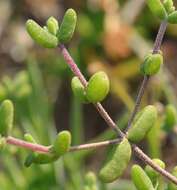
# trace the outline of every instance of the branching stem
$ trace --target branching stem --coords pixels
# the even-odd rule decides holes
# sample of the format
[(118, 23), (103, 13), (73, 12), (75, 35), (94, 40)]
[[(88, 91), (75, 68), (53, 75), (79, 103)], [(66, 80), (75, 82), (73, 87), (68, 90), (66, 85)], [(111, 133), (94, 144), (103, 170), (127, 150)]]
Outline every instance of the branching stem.
[[(175, 177), (165, 170), (161, 168), (157, 165), (139, 148), (135, 145), (131, 145), (136, 155), (143, 161), (147, 164), (149, 165), (162, 175), (177, 185), (177, 178)], [(48, 153), (50, 150), (50, 146), (44, 146), (37, 144), (30, 143), (10, 136), (9, 135), (6, 139), (6, 143), (14, 145), (35, 151), (44, 153)], [(75, 75), (79, 78), (81, 82), (84, 86), (85, 87), (87, 86), (87, 82), (85, 78), (76, 64), (65, 47), (62, 43), (59, 47), (59, 48), (66, 62), (69, 66)], [(94, 104), (96, 108), (104, 120), (105, 120), (109, 127), (113, 129), (121, 138), (125, 137), (125, 134), (120, 130), (100, 103), (95, 103), (97, 104)], [(105, 141), (94, 143), (80, 145), (76, 146), (72, 146), (69, 151), (75, 151), (93, 148), (96, 148), (106, 146), (112, 144), (116, 144), (120, 142), (120, 139), (117, 138), (117, 139)], [(135, 107), (130, 118), (129, 124), (131, 127), (131, 122), (132, 122), (137, 112), (143, 95), (149, 79), (149, 77), (145, 77), (143, 81), (142, 85), (138, 94)], [(154, 45), (153, 53), (157, 53), (159, 51), (167, 25), (167, 21), (163, 21), (165, 22), (162, 22)]]
[[(161, 168), (156, 164), (140, 149), (135, 145), (132, 145), (134, 151), (139, 158), (147, 164), (149, 165), (164, 176), (165, 177), (176, 184), (177, 184), (177, 178), (175, 177), (165, 170)], [(64, 45), (60, 45), (59, 48), (66, 62), (74, 73), (80, 80), (81, 82), (84, 86), (85, 87), (87, 86), (87, 82), (86, 80), (80, 71), (77, 65), (72, 58), (67, 50)], [(100, 103), (98, 103), (94, 105), (98, 111), (104, 120), (105, 120), (109, 127), (115, 131), (116, 131), (117, 135), (121, 137), (124, 137), (125, 135), (117, 126), (114, 121), (113, 121), (109, 115), (105, 110)], [(160, 26), (160, 28), (156, 38), (154, 46), (153, 53), (157, 53), (160, 49), (160, 48), (167, 25), (167, 21), (163, 21)], [(141, 86), (137, 102), (138, 103), (132, 114), (133, 116), (131, 120), (133, 121), (134, 117), (136, 114), (146, 87), (149, 79), (149, 77), (145, 77)]]

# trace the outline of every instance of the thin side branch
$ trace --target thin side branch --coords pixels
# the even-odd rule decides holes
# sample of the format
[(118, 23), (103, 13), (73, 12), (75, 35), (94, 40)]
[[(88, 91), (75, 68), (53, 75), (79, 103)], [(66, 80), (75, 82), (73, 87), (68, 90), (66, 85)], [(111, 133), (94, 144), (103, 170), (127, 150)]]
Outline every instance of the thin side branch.
[(122, 139), (113, 139), (115, 140), (110, 140), (99, 142), (86, 144), (74, 146), (73, 145), (70, 149), (71, 153), (72, 151), (76, 151), (90, 149), (104, 147), (110, 145), (117, 144), (122, 141), (120, 140)]
[[(131, 127), (131, 125), (139, 109), (141, 101), (146, 89), (149, 82), (150, 76), (144, 76), (144, 78), (139, 91), (136, 99), (135, 106), (130, 116), (127, 127), (125, 132), (127, 132)], [(152, 53), (155, 54), (159, 52), (163, 39), (167, 26), (167, 22), (166, 20), (161, 23), (156, 39), (155, 40), (155, 41)]]
[[(6, 143), (12, 145), (13, 145), (27, 149), (32, 150), (30, 151), (45, 153), (49, 153), (50, 151), (51, 146), (44, 146), (39, 144), (33, 143), (28, 142), (17, 138), (11, 137), (13, 136), (8, 136), (6, 139)], [(122, 139), (113, 139), (115, 140), (110, 140), (104, 141), (93, 143), (84, 144), (73, 146), (71, 146), (69, 151), (71, 152), (75, 151), (84, 150), (90, 149), (103, 147), (114, 144), (118, 144), (121, 140)]]

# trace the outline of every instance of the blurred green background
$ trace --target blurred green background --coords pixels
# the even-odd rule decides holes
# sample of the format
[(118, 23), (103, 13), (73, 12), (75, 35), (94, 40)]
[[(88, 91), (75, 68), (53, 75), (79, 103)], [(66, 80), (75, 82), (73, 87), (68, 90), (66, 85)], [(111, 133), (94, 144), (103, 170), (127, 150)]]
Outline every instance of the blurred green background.
[[(48, 17), (55, 16), (60, 22), (66, 8), (73, 8), (77, 11), (78, 17), (77, 29), (71, 42), (67, 46), (73, 57), (87, 79), (98, 70), (104, 70), (108, 75), (111, 82), (111, 90), (103, 105), (121, 129), (126, 127), (127, 121), (134, 104), (135, 99), (142, 77), (139, 71), (139, 66), (142, 62), (143, 58), (151, 49), (160, 23), (150, 12), (145, 4), (145, 0), (47, 0), (0, 0), (0, 97), (0, 101), (9, 98), (15, 103), (15, 127), (13, 131), (13, 136), (23, 139), (23, 134), (27, 132), (32, 134), (38, 143), (49, 145), (59, 130), (67, 129), (72, 132), (72, 145), (114, 138), (114, 133), (107, 126), (92, 105), (83, 105), (73, 96), (70, 86), (70, 82), (73, 75), (65, 63), (58, 50), (48, 50), (35, 45), (25, 30), (25, 23), (27, 19), (31, 18), (43, 25)], [(69, 153), (55, 163), (41, 166), (33, 165), (29, 168), (25, 168), (23, 164), (25, 157), (29, 152), (9, 145), (0, 155), (0, 190), (54, 190), (59, 189), (76, 190), (83, 190), (85, 174), (90, 171), (97, 173), (109, 149), (101, 148), (97, 150)], [(145, 141), (139, 146), (152, 157), (160, 157), (165, 161), (168, 169), (173, 168), (177, 160), (177, 126), (167, 130), (163, 130), (165, 106), (170, 103), (176, 106), (177, 87), (176, 83), (177, 77), (177, 25), (169, 25), (162, 47), (165, 59), (165, 63), (160, 73), (151, 79), (150, 84), (144, 97), (142, 105), (155, 104), (159, 111), (159, 119)], [(103, 184), (98, 180), (100, 190), (134, 190), (129, 175), (130, 166), (121, 179), (110, 185)], [(131, 164), (137, 161), (135, 157)], [(177, 0), (173, 2), (177, 5)]]

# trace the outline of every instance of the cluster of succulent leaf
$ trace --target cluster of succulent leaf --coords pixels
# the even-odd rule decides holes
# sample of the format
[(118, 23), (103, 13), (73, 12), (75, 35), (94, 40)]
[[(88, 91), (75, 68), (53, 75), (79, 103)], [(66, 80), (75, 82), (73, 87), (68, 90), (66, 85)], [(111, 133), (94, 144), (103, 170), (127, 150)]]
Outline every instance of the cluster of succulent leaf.
[[(28, 155), (25, 162), (25, 166), (29, 167), (32, 163), (40, 164), (44, 164), (49, 163), (55, 161), (61, 156), (65, 154), (69, 150), (71, 143), (71, 137), (70, 132), (66, 131), (63, 131), (59, 133), (50, 148), (50, 152), (45, 154), (44, 153), (40, 153), (32, 152)], [(1, 136), (0, 142), (0, 146), (2, 150), (5, 146), (6, 142), (5, 138), (9, 136), (11, 134), (12, 128), (14, 124), (13, 122), (14, 120), (14, 108), (13, 104), (11, 100), (5, 100), (1, 103), (0, 110), (0, 138)], [(24, 138), (27, 142), (33, 143), (35, 144), (36, 142), (32, 136), (33, 135), (27, 134), (26, 135), (25, 133)]]
[(72, 81), (71, 82), (71, 86), (74, 94), (81, 102), (86, 103), (95, 103), (103, 101), (107, 95), (109, 91), (110, 86), (108, 77), (106, 73), (102, 71), (98, 71), (100, 72), (95, 73), (89, 80), (87, 85), (85, 89), (84, 87), (78, 78), (79, 77), (73, 77)]
[[(171, 183), (168, 183), (167, 187), (164, 187), (164, 185), (161, 185), (164, 183), (162, 178), (159, 173), (158, 173), (152, 168), (148, 165), (143, 169), (141, 166), (137, 165), (133, 165), (131, 169), (131, 174), (132, 180), (134, 184), (137, 189), (138, 190), (151, 190), (162, 189), (166, 188), (169, 190), (176, 190), (177, 186), (170, 182)], [(160, 166), (163, 169), (165, 169), (165, 163), (159, 159), (153, 159), (153, 162)], [(172, 173), (175, 177), (177, 175), (177, 171), (175, 166), (172, 172)]]
[[(147, 0), (147, 3), (150, 9), (159, 19), (164, 20), (172, 24), (176, 24), (177, 22), (177, 11), (175, 11), (175, 7), (173, 5), (173, 1), (171, 0), (164, 0), (162, 3), (161, 0)], [(162, 52), (156, 53), (158, 52), (154, 52), (147, 54), (144, 59), (144, 61), (141, 66), (141, 70), (142, 74), (150, 76), (155, 74), (159, 72), (160, 68), (163, 63), (163, 57)]]
[(126, 137), (122, 140), (120, 144), (114, 147), (113, 148), (112, 154), (111, 156), (109, 155), (107, 160), (105, 164), (101, 170), (99, 175), (101, 180), (108, 183), (112, 182), (121, 176), (127, 167), (129, 162), (131, 158), (131, 146), (129, 142), (137, 143), (144, 139), (146, 135), (153, 126), (156, 121), (157, 117), (157, 111), (155, 107), (153, 106), (148, 106), (138, 113), (132, 125), (132, 128), (129, 129), (127, 135), (127, 139)]
[[(133, 122), (131, 127), (128, 131), (126, 136), (121, 140), (120, 144), (113, 146), (111, 153), (106, 160), (103, 166), (99, 172), (99, 177), (103, 182), (108, 183), (112, 182), (121, 176), (127, 167), (132, 155), (131, 143), (138, 143), (143, 140), (151, 129), (155, 124), (157, 120), (157, 111), (156, 107), (152, 105), (148, 105), (138, 113)], [(62, 22), (60, 26), (55, 18), (51, 17), (47, 20), (46, 24), (43, 28), (34, 21), (29, 19), (26, 24), (27, 30), (30, 35), (36, 43), (46, 48), (53, 48), (57, 47), (59, 43), (67, 43), (72, 37), (76, 24), (76, 14), (74, 10), (68, 9), (65, 14)], [(90, 78), (86, 87), (84, 87), (77, 76), (72, 78), (71, 85), (74, 95), (83, 103), (95, 103), (103, 101), (108, 94), (110, 86), (108, 77), (105, 72), (101, 71), (96, 73)], [(43, 164), (50, 163), (55, 161), (66, 153), (67, 153), (71, 145), (71, 135), (69, 131), (61, 131), (56, 137), (53, 143), (50, 147), (49, 153), (30, 152), (25, 161), (25, 166), (29, 167), (32, 164)], [(159, 181), (161, 180), (160, 175), (149, 166), (145, 166), (145, 170), (138, 165), (134, 165), (131, 170), (132, 179), (135, 185), (138, 190), (153, 190), (158, 189)], [(177, 14), (173, 6), (173, 2), (169, 0), (164, 0), (163, 3), (159, 0), (148, 0), (147, 2), (152, 12), (161, 19), (167, 19), (169, 23), (177, 23)], [(1, 104), (0, 111), (0, 124), (1, 144), (3, 145), (5, 141), (4, 139), (9, 135), (13, 124), (13, 105), (11, 101), (6, 100)], [(152, 75), (158, 72), (163, 62), (162, 53), (149, 53), (145, 58), (144, 62), (141, 66), (141, 70), (144, 75)], [(163, 127), (167, 131), (172, 129), (177, 122), (177, 113), (175, 107), (172, 105), (167, 105), (165, 111), (165, 116), (162, 128)], [(86, 177), (84, 190), (96, 190), (97, 188), (95, 175), (92, 173), (88, 173)], [(25, 134), (24, 139), (28, 142), (33, 143), (37, 143), (31, 134)], [(165, 165), (160, 159), (153, 159), (154, 162), (164, 169)], [(176, 190), (176, 186), (170, 182), (167, 189), (172, 190)], [(174, 167), (173, 174), (177, 176), (177, 169)]]
[[(154, 190), (161, 189), (176, 190), (177, 186), (170, 182), (167, 184), (165, 184), (162, 178), (158, 172), (148, 165), (146, 165), (144, 169), (139, 165), (136, 164), (131, 167), (131, 178), (133, 183), (137, 190)], [(113, 167), (119, 163), (119, 168), (124, 167), (120, 164), (126, 165), (129, 160), (127, 160), (124, 162), (117, 157), (117, 159), (111, 161), (112, 165), (110, 166), (112, 170), (108, 169), (105, 167), (100, 173), (100, 177), (102, 177), (103, 181), (108, 182), (112, 182), (108, 180), (114, 176), (116, 179), (117, 171), (118, 173), (123, 170), (117, 170)], [(90, 172), (86, 174), (85, 179), (85, 183), (84, 190), (96, 190), (98, 189), (97, 180), (95, 174), (92, 172)], [(165, 163), (161, 160), (156, 158), (152, 160), (154, 161), (153, 162), (163, 169), (165, 169)], [(175, 176), (177, 176), (177, 166), (173, 168), (172, 173)], [(122, 143), (125, 149), (126, 147), (126, 141), (124, 138), (124, 143)], [(130, 152), (127, 152), (128, 155), (132, 151), (128, 148)], [(116, 161), (115, 162), (115, 163), (112, 162)], [(105, 172), (105, 174), (102, 173)]]
[(157, 16), (158, 18), (162, 20), (166, 20), (170, 23), (172, 24), (176, 24), (177, 22), (177, 11), (176, 11), (174, 6), (173, 4), (173, 0), (163, 0), (163, 2), (160, 1), (162, 0), (147, 0), (147, 3), (149, 7), (153, 14)]
[[(33, 163), (38, 164), (45, 164), (50, 163), (55, 161), (61, 156), (68, 152), (69, 149), (71, 144), (71, 135), (69, 131), (63, 131), (59, 133), (50, 148), (50, 152), (45, 154), (44, 153), (40, 153), (32, 152), (28, 155), (25, 161), (25, 166), (28, 167)], [(29, 134), (25, 134), (24, 137), (25, 140), (31, 143), (36, 143), (36, 142), (33, 137)]]
[(160, 69), (162, 64), (163, 64), (163, 57), (162, 53), (149, 53), (149, 54), (145, 56), (144, 61), (141, 65), (141, 68), (140, 69), (142, 74), (150, 76), (155, 74), (159, 72)]
[(53, 48), (57, 47), (59, 43), (67, 43), (71, 39), (75, 29), (77, 18), (77, 16), (74, 10), (72, 9), (68, 9), (65, 14), (62, 22), (60, 26), (58, 22), (54, 17), (50, 17), (47, 21), (46, 26), (43, 27), (43, 28), (37, 23), (33, 20), (29, 19), (26, 23), (26, 28), (29, 34), (33, 39), (36, 43), (46, 48)]

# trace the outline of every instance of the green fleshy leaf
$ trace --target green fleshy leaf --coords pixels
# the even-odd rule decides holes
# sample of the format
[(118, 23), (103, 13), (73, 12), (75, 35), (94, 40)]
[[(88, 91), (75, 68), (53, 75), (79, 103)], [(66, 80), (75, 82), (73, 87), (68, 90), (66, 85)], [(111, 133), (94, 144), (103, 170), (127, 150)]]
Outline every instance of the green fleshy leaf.
[(58, 41), (57, 37), (51, 34), (47, 31), (44, 29), (34, 21), (30, 19), (26, 22), (26, 27), (27, 31), (32, 38), (35, 42), (43, 47), (48, 48), (53, 48), (57, 47), (58, 43)]
[(68, 9), (65, 14), (59, 30), (57, 35), (60, 42), (62, 43), (66, 43), (70, 41), (72, 37), (75, 30), (77, 20), (77, 16), (76, 12), (72, 9)]

